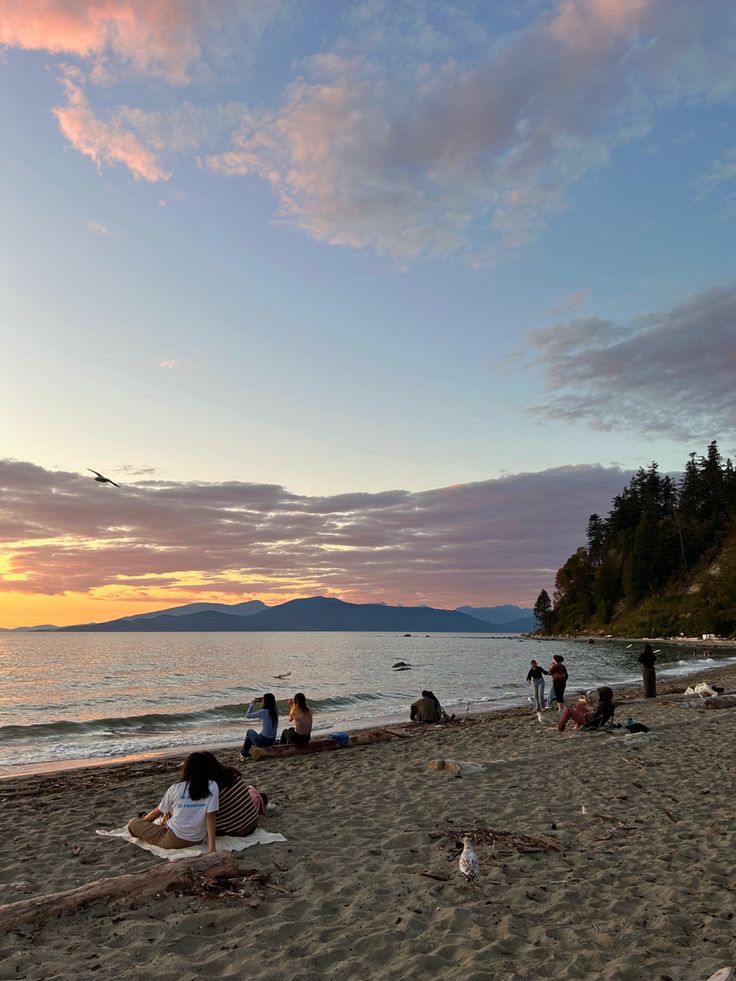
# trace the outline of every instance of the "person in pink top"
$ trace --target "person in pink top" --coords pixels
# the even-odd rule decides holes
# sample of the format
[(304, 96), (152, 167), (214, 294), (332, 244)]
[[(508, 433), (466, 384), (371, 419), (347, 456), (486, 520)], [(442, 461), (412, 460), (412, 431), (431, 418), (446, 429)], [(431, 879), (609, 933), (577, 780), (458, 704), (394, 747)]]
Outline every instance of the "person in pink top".
[(306, 744), (310, 742), (313, 722), (313, 714), (306, 701), (304, 693), (298, 692), (290, 702), (290, 713), (287, 720), (294, 723), (293, 727), (287, 728), (281, 733), (281, 744)]

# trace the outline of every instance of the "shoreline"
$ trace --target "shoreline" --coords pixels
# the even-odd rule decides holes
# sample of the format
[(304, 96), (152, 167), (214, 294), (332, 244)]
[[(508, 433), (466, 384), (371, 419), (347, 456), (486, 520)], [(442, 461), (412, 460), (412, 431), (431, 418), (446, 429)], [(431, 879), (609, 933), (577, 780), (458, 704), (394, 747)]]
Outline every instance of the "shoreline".
[[(139, 768), (158, 770), (178, 767), (183, 759), (191, 752), (206, 750), (222, 757), (233, 756), (238, 761), (240, 741), (236, 743), (205, 743), (166, 748), (118, 758), (103, 757), (18, 765), (18, 771), (6, 772), (12, 765), (0, 766), (0, 788), (4, 789), (10, 781), (55, 779), (64, 775), (74, 775), (111, 770), (126, 772)], [(722, 665), (714, 664), (698, 666), (697, 670), (664, 678), (658, 675), (656, 704), (663, 696), (684, 695), (684, 689), (707, 679), (701, 675), (736, 691), (736, 664)], [(486, 720), (526, 718), (533, 714), (525, 703), (502, 706), (456, 715), (455, 723), (471, 722), (476, 723)], [(342, 730), (356, 734), (377, 732), (390, 727), (397, 728), (403, 727), (411, 731), (422, 731), (404, 716), (386, 716), (369, 725), (360, 725)], [(623, 682), (609, 687), (628, 704), (652, 702), (643, 698), (641, 684), (637, 682)], [(566, 703), (572, 703), (584, 689), (571, 685)], [(332, 727), (318, 731), (317, 738), (321, 738), (338, 729)], [(555, 718), (550, 711), (549, 718)]]

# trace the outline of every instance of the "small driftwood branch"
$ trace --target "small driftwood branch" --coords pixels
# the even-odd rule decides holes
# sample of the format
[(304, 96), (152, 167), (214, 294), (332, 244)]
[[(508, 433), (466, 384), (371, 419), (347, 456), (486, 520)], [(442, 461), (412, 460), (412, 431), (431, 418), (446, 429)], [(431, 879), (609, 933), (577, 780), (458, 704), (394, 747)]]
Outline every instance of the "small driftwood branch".
[(54, 893), (0, 906), (0, 932), (11, 931), (27, 924), (73, 914), (95, 902), (124, 903), (133, 906), (148, 898), (173, 888), (190, 886), (195, 878), (209, 882), (219, 879), (237, 878), (240, 874), (234, 857), (230, 852), (219, 851), (207, 855), (167, 862), (146, 871), (98, 880), (70, 890)]

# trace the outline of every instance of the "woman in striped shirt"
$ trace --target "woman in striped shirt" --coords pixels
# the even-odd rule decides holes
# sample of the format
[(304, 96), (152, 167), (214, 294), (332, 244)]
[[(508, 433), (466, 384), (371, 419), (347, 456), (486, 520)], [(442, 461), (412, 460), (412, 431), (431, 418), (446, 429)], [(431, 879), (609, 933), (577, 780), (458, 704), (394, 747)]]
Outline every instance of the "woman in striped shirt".
[[(207, 757), (210, 779), (216, 783), (219, 789), (219, 809), (216, 816), (216, 832), (218, 836), (225, 835), (244, 837), (256, 830), (258, 824), (259, 806), (239, 770), (233, 767), (222, 765), (213, 754), (206, 752), (201, 755)], [(264, 798), (266, 795), (257, 794), (258, 798)]]
[(263, 697), (255, 700), (248, 706), (245, 717), (249, 720), (261, 719), (262, 725), (261, 734), (252, 728), (247, 731), (241, 754), (241, 759), (246, 759), (250, 754), (251, 746), (264, 747), (271, 747), (275, 743), (278, 726), (278, 711), (274, 693), (266, 693)]

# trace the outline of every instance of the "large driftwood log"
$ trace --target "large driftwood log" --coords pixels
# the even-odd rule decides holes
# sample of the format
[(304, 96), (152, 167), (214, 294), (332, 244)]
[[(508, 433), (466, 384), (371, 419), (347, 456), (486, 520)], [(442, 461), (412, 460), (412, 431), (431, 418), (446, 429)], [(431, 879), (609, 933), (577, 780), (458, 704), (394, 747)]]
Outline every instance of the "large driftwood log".
[[(253, 759), (275, 758), (309, 754), (338, 749), (342, 748), (339, 743), (334, 740), (327, 738), (311, 741), (306, 744), (280, 744), (265, 748), (253, 747), (250, 754)], [(358, 733), (350, 736), (348, 747), (373, 743), (390, 741), (395, 735), (387, 730), (379, 730), (374, 732)]]
[(164, 863), (143, 872), (103, 879), (72, 889), (0, 906), (0, 932), (10, 931), (37, 921), (72, 914), (95, 902), (127, 903), (132, 906), (149, 897), (163, 892), (175, 886), (187, 886), (196, 880), (208, 882), (224, 878), (236, 878), (240, 874), (235, 858), (230, 852), (219, 851), (194, 858), (186, 858)]

